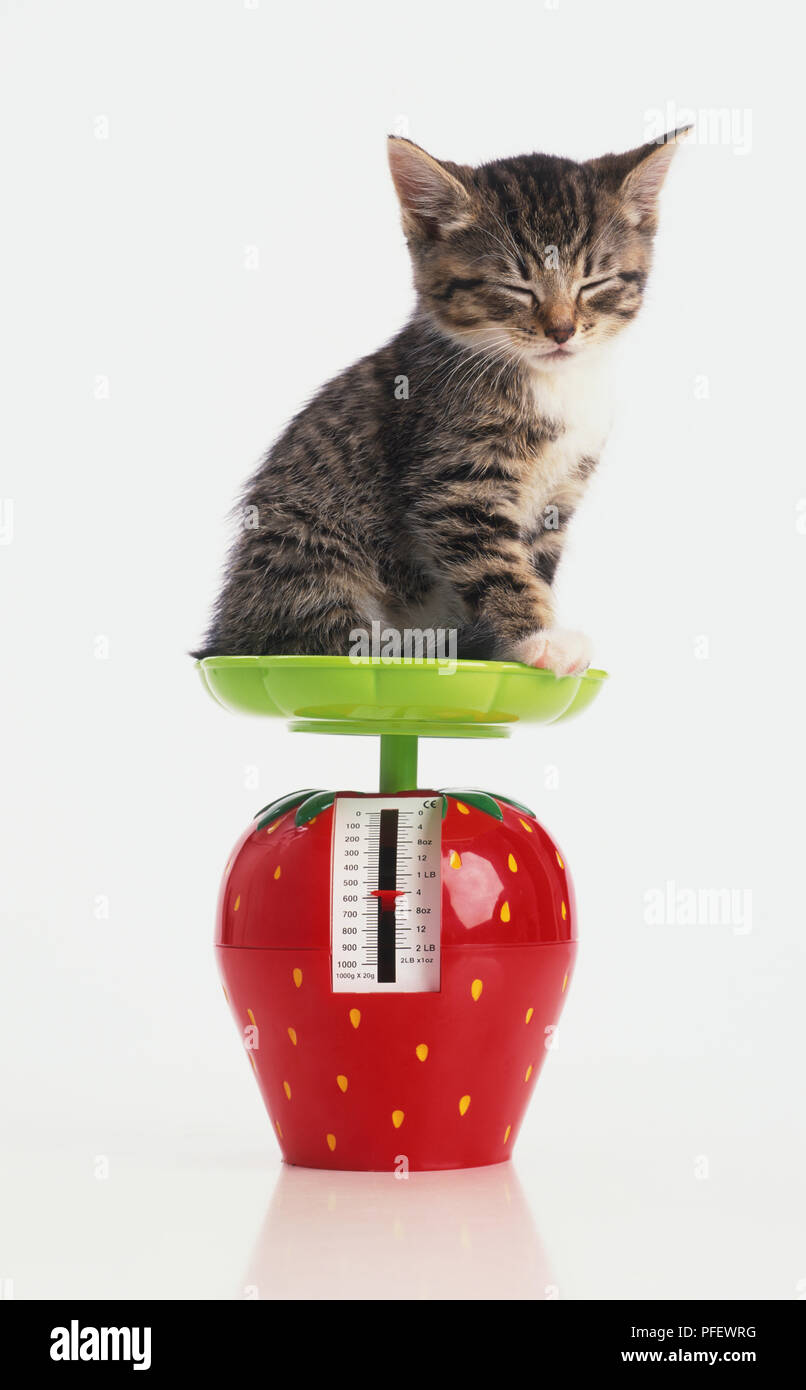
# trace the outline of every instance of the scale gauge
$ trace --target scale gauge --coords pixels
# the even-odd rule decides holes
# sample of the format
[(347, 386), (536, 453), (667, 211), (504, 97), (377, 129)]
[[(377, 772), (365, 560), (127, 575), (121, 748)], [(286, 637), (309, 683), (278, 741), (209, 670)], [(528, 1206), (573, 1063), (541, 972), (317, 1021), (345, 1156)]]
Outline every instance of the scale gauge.
[(442, 797), (353, 796), (348, 794), (336, 796), (333, 823), (331, 925), (332, 988), (334, 992), (427, 992), (440, 990)]

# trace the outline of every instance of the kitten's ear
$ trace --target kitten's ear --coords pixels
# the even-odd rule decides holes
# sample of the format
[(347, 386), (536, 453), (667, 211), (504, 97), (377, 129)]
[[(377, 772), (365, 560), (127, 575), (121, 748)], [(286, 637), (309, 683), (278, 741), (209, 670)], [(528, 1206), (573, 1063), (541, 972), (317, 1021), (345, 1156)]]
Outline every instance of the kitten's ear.
[(413, 142), (401, 137), (389, 136), (388, 141), (388, 154), (392, 177), (401, 205), (404, 230), (409, 237), (435, 239), (445, 232), (457, 229), (469, 221), (471, 213), (471, 200), (464, 186), (446, 167)]
[(601, 166), (611, 185), (615, 184), (628, 216), (633, 225), (654, 224), (657, 217), (659, 195), (678, 145), (693, 128), (689, 125), (665, 134), (661, 140), (648, 143), (624, 154), (604, 157), (591, 163)]

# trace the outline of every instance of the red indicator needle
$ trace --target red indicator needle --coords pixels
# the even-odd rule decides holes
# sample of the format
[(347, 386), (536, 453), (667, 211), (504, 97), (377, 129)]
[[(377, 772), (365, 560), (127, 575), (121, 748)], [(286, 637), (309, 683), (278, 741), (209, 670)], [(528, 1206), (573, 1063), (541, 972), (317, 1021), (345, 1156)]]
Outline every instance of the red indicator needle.
[(370, 896), (381, 899), (381, 907), (384, 912), (390, 911), (394, 911), (395, 903), (395, 899), (400, 896), (405, 896), (405, 890), (381, 889), (371, 890)]

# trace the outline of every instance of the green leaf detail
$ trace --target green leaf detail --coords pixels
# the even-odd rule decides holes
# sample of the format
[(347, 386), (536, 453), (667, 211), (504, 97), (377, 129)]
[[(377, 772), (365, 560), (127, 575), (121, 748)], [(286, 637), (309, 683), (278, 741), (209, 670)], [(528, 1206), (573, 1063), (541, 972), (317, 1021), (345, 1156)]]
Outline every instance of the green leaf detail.
[(510, 798), (497, 794), (492, 794), (498, 802), (502, 802), (507, 805), (536, 819), (535, 812), (528, 807)]
[(319, 791), (310, 796), (298, 807), (295, 817), (295, 826), (300, 827), (309, 822), (322, 811), (331, 806), (335, 799), (336, 794), (331, 791)]
[(256, 828), (259, 830), (264, 828), (272, 822), (310, 797), (315, 789), (304, 789), (275, 800), (257, 812), (254, 818), (258, 823)]
[(489, 794), (480, 791), (460, 789), (444, 789), (443, 794), (443, 807), (445, 812), (447, 799), (451, 797), (455, 800), (459, 800), (468, 805), (501, 821), (503, 820), (503, 814), (496, 800)]

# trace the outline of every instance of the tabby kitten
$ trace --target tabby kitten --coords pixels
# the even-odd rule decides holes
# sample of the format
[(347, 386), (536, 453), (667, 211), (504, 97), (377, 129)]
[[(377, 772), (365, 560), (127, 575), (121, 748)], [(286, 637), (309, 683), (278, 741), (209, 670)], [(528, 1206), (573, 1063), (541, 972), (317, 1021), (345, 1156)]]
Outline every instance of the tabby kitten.
[(640, 309), (651, 258), (661, 187), (683, 129), (635, 150), (582, 163), (537, 153), (472, 167), (437, 160), (406, 138), (389, 138), (389, 157), (412, 261), (417, 301), (412, 319), (392, 341), (330, 381), (294, 419), (263, 461), (243, 495), (243, 519), (205, 643), (197, 654), (348, 653), (354, 629), (368, 630), (374, 619), (395, 628), (457, 628), (459, 656), (514, 659), (565, 674), (583, 671), (589, 662), (586, 638), (555, 627), (552, 587), (569, 523), (602, 450), (609, 424), (608, 361), (612, 341)]

